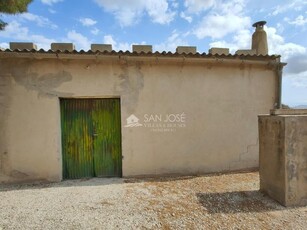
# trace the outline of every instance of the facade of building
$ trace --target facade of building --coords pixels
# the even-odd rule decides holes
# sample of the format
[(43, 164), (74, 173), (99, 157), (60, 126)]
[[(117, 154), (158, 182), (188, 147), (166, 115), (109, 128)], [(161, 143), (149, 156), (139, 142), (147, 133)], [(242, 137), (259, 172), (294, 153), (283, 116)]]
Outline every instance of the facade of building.
[(280, 56), (257, 54), (257, 49), (247, 50), (240, 50), (235, 54), (229, 54), (227, 49), (211, 48), (208, 54), (198, 54), (195, 47), (178, 47), (176, 53), (151, 53), (151, 46), (133, 46), (133, 52), (116, 52), (108, 45), (92, 45), (90, 52), (75, 51), (72, 44), (52, 44), (50, 51), (36, 50), (34, 44), (24, 43), (11, 43), (11, 49), (0, 51), (0, 128), (0, 182), (39, 180), (58, 181), (64, 179), (98, 176), (128, 176), (160, 174), (193, 174), (246, 169), (258, 167), (258, 138), (257, 115), (266, 112), (280, 104), (281, 69), (284, 64), (280, 62)]

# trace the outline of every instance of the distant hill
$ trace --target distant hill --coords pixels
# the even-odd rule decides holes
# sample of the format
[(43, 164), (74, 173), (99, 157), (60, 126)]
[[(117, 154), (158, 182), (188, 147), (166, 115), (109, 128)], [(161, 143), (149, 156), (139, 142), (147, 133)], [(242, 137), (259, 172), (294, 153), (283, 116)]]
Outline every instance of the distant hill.
[(292, 108), (296, 109), (307, 109), (307, 105), (299, 105)]

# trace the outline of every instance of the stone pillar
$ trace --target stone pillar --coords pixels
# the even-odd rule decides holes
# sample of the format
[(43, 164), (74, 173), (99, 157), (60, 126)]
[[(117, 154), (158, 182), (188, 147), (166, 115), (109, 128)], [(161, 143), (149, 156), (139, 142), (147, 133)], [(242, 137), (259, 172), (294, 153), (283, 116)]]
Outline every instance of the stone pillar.
[(297, 205), (302, 206), (307, 205), (307, 110), (278, 109), (280, 110), (272, 110), (270, 115), (259, 115), (258, 119), (259, 129), (259, 162), (260, 184), (260, 190), (279, 202), (280, 203), (285, 206), (292, 206)]

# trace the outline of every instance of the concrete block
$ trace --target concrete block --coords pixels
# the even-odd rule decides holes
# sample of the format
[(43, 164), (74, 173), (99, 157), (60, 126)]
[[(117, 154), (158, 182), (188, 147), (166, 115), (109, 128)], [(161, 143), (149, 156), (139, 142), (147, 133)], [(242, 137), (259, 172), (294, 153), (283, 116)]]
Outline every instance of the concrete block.
[(179, 46), (176, 48), (176, 52), (180, 54), (184, 53), (188, 54), (189, 53), (195, 54), (196, 52), (196, 47), (194, 46)]
[(280, 203), (285, 206), (303, 206), (307, 205), (307, 122), (307, 115), (293, 115), (261, 115), (258, 117), (259, 131), (259, 158), (260, 190), (268, 195)]
[(152, 45), (133, 45), (132, 48), (133, 52), (137, 52), (138, 53), (142, 52), (149, 53), (147, 52), (152, 52)]
[(253, 49), (249, 50), (245, 50), (241, 49), (243, 50), (238, 50), (234, 53), (236, 54), (239, 55), (256, 55), (256, 50)]
[(213, 48), (209, 49), (209, 53), (215, 55), (215, 54), (220, 55), (225, 54), (223, 55), (228, 55), (229, 53), (229, 48), (221, 48), (211, 47)]
[(37, 50), (37, 48), (36, 44), (28, 42), (10, 42), (10, 49), (13, 50), (17, 49), (21, 50), (28, 49), (26, 50), (30, 50), (34, 49)]
[(93, 52), (98, 51), (102, 52), (106, 51), (111, 52), (112, 50), (112, 45), (110, 44), (91, 44), (91, 49)]
[(71, 51), (75, 50), (75, 47), (73, 43), (51, 43), (51, 50), (55, 51), (60, 50), (60, 51), (64, 51), (66, 50)]
[(272, 109), (271, 111), (270, 109), (270, 114), (273, 115), (307, 115), (307, 109)]

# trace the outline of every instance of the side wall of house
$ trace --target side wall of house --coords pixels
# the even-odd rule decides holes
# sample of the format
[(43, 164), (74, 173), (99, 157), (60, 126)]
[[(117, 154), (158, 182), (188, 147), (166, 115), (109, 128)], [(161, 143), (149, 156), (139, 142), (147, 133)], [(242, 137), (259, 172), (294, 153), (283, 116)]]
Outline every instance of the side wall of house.
[[(277, 78), (274, 71), (263, 67), (222, 65), (210, 66), (203, 64), (189, 64), (185, 63), (128, 61), (101, 62), (90, 60), (69, 60), (49, 59), (34, 60), (20, 59), (2, 59), (1, 64), (0, 85), (1, 89), (0, 102), (1, 113), (0, 158), (0, 181), (27, 180), (43, 179), (57, 181), (62, 179), (62, 159), (59, 97), (97, 97), (101, 98), (120, 97), (121, 101), (123, 172), (123, 176), (176, 173), (189, 174), (245, 169), (258, 166), (258, 138), (257, 115), (269, 111), (277, 100)], [(139, 118), (139, 122), (143, 126), (133, 127), (125, 127), (127, 118), (132, 114)], [(166, 121), (167, 117), (174, 118), (174, 114), (179, 119), (175, 121), (171, 120)]]

